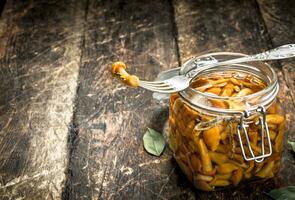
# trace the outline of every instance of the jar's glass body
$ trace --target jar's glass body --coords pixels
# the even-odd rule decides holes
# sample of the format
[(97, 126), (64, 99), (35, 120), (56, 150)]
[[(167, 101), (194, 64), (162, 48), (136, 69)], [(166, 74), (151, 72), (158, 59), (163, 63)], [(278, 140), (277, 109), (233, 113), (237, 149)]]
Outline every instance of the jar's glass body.
[[(246, 161), (243, 155), (237, 130), (240, 124), (240, 118), (229, 113), (218, 111), (219, 107), (215, 111), (211, 112), (201, 106), (194, 106), (188, 96), (179, 93), (170, 95), (169, 132), (169, 145), (179, 166), (196, 188), (205, 191), (211, 191), (217, 188), (222, 188), (228, 186), (236, 186), (246, 180), (265, 178), (270, 178), (276, 175), (280, 168), (281, 157), (283, 141), (285, 130), (285, 119), (284, 114), (278, 101), (274, 98), (265, 106), (266, 110), (266, 115), (265, 119), (267, 123), (271, 145), (268, 145), (266, 133), (263, 138), (261, 136), (261, 126), (258, 122), (260, 115), (253, 114), (246, 123), (250, 144), (255, 156), (259, 156), (264, 151), (269, 152), (271, 147), (271, 155), (259, 162), (254, 160)], [(251, 153), (247, 147), (244, 135), (241, 139), (244, 150), (247, 157), (251, 157)], [(208, 101), (202, 101), (202, 98), (197, 98), (198, 105), (205, 104)], [(263, 101), (267, 101), (264, 97), (270, 92), (259, 94)], [(249, 99), (243, 100), (247, 105)], [(263, 139), (264, 148), (260, 145)], [(232, 101), (229, 99), (223, 99), (227, 102)], [(209, 98), (215, 98), (209, 95)], [(222, 98), (217, 101), (223, 101)], [(256, 99), (252, 97), (251, 100)], [(251, 105), (253, 108), (253, 101)]]

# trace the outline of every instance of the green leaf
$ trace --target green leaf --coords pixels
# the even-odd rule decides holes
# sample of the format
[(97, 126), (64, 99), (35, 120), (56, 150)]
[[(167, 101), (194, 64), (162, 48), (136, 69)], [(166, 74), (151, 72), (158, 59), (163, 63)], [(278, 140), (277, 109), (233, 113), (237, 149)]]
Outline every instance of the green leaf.
[(160, 156), (162, 153), (165, 147), (165, 141), (163, 135), (154, 130), (150, 128), (148, 128), (148, 129), (144, 135), (143, 138), (144, 147), (147, 152), (151, 154), (156, 156)]
[(289, 141), (288, 139), (288, 143), (292, 146), (292, 149), (295, 153), (295, 142)]
[(267, 194), (271, 197), (276, 200), (284, 200), (295, 199), (295, 186), (290, 186), (282, 188), (278, 189), (275, 189), (271, 191), (268, 193)]

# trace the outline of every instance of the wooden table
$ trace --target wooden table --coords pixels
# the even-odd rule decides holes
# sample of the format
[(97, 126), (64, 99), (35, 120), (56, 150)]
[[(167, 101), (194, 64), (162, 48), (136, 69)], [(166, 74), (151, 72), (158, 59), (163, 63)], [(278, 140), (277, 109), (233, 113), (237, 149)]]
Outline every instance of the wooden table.
[[(278, 177), (269, 181), (247, 184), (235, 189), (208, 193), (195, 190), (176, 165), (170, 150), (166, 148), (164, 154), (158, 158), (148, 154), (143, 150), (142, 137), (148, 126), (162, 132), (168, 116), (168, 106), (153, 100), (151, 92), (126, 88), (110, 75), (110, 63), (123, 59), (130, 67), (130, 71), (146, 79), (153, 79), (160, 72), (180, 65), (192, 56), (217, 51), (232, 51), (250, 54), (295, 41), (295, 1), (265, 0), (224, 1), (192, 0), (155, 1), (117, 0), (110, 1), (88, 0), (47, 0), (31, 1), (9, 0), (1, 2), (0, 38), (0, 199), (203, 199), (268, 199), (264, 193), (276, 188), (295, 184), (295, 159), (290, 150), (290, 146), (285, 145), (282, 168)], [(295, 76), (294, 59), (272, 63), (279, 76), (280, 86), (279, 99), (287, 113), (288, 125), (287, 138), (295, 140), (294, 108), (295, 94)]]

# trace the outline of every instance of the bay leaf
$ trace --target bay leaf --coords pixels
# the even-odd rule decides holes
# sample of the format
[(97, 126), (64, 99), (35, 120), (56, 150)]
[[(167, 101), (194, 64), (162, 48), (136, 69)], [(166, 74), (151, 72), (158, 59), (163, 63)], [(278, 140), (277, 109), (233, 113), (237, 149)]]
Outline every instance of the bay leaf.
[(288, 200), (295, 199), (295, 186), (288, 186), (286, 187), (285, 187), (277, 189), (272, 190), (268, 193), (266, 194), (276, 200)]
[(148, 129), (144, 135), (143, 138), (144, 147), (147, 152), (151, 154), (156, 156), (160, 156), (162, 153), (165, 147), (165, 140), (163, 136), (163, 135), (156, 131), (150, 128), (148, 128)]

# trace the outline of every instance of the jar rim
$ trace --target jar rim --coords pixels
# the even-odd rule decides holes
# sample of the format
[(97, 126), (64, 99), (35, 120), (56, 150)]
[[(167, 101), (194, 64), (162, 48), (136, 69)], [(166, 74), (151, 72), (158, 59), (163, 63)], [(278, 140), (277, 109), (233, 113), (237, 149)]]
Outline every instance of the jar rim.
[[(268, 107), (269, 104), (274, 101), (277, 95), (279, 88), (277, 75), (273, 68), (267, 63), (259, 61), (254, 63), (258, 63), (263, 65), (270, 71), (271, 75), (270, 81), (265, 88), (259, 91), (252, 94), (247, 95), (240, 97), (228, 97), (218, 96), (213, 94), (200, 92), (194, 88), (190, 87), (183, 91), (179, 92), (179, 95), (187, 102), (192, 106), (207, 110), (211, 112), (215, 112), (220, 113), (220, 112), (229, 114), (232, 113), (237, 114), (242, 112), (238, 110), (224, 109), (213, 107), (208, 106), (193, 102), (188, 98), (188, 92), (201, 96), (205, 98), (209, 98), (219, 100), (240, 100), (244, 101), (245, 100), (250, 99), (261, 96), (267, 94), (272, 94), (263, 102), (258, 105), (253, 106), (248, 109), (249, 111), (257, 109), (258, 106), (263, 106)], [(216, 52), (212, 53), (204, 54), (200, 56), (194, 57), (185, 62), (180, 71), (184, 71), (183, 68), (187, 67), (186, 65), (193, 60), (204, 58), (211, 56), (237, 56), (244, 57), (248, 55), (246, 54), (231, 52)], [(252, 65), (238, 64), (224, 66), (235, 66), (240, 67), (242, 66), (246, 68), (255, 68), (259, 70), (257, 66)], [(200, 66), (200, 72), (197, 77), (203, 75), (206, 70), (202, 70)], [(223, 66), (218, 66), (212, 70), (218, 71), (218, 67), (219, 68)], [(193, 69), (190, 69), (188, 72)]]

